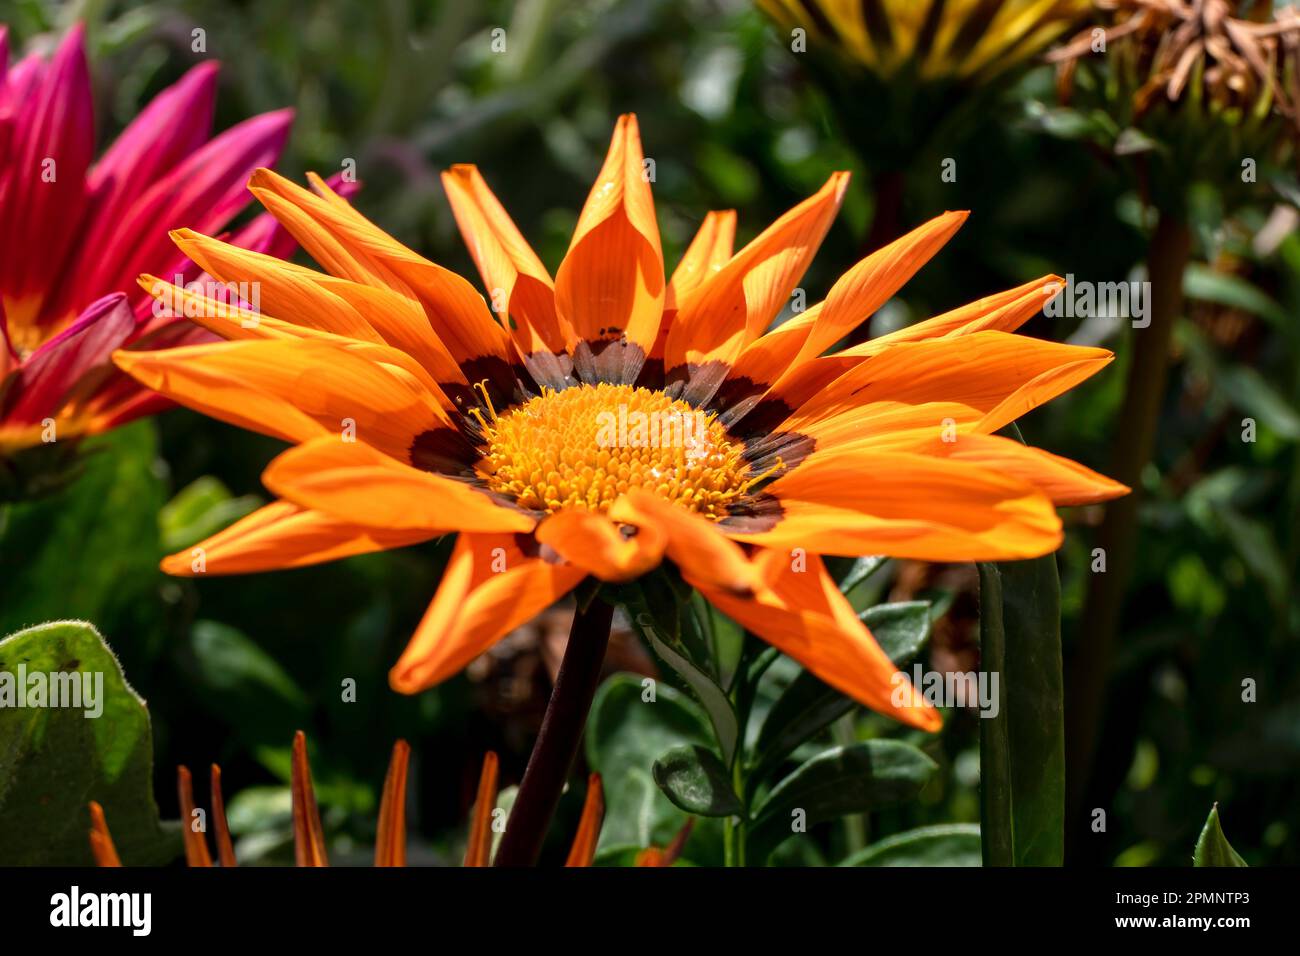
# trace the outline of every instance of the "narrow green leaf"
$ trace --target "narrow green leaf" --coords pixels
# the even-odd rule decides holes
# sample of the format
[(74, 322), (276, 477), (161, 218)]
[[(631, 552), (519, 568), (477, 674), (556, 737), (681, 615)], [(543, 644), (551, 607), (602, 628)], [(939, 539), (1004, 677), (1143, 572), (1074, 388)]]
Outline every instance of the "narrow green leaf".
[[(0, 817), (0, 866), (28, 865), (93, 866), (88, 840), (90, 800), (101, 803), (120, 858), (127, 865), (160, 865), (174, 858), (181, 850), (179, 828), (162, 825), (153, 795), (153, 758), (150, 719), (143, 701), (125, 681), (120, 665), (92, 624), (63, 620), (27, 629), (0, 640)], [(29, 695), (43, 680), (47, 691), (41, 706)], [(59, 703), (79, 706), (52, 706), (55, 681), (60, 689)]]
[(893, 740), (871, 740), (848, 746), (831, 748), (808, 760), (774, 788), (756, 811), (754, 823), (748, 835), (749, 859), (761, 861), (788, 837), (817, 823), (850, 814), (892, 806), (915, 798), (937, 769), (936, 763), (916, 747)]
[(1185, 271), (1183, 281), (1183, 292), (1190, 298), (1241, 309), (1265, 319), (1272, 325), (1283, 328), (1291, 322), (1291, 316), (1275, 299), (1246, 279), (1213, 268), (1207, 265), (1191, 263)]
[(890, 836), (871, 845), (845, 859), (840, 866), (867, 867), (935, 866), (946, 867), (981, 867), (980, 828), (974, 824), (945, 824), (918, 828)]
[(1064, 852), (1064, 744), (1059, 582), (1054, 555), (1031, 560), (979, 565), (981, 597), (981, 670), (998, 676), (998, 704), (996, 716), (983, 717), (980, 722), (981, 815), (984, 865), (1015, 866), (1061, 866)]
[(918, 655), (929, 639), (932, 627), (930, 604), (925, 601), (908, 601), (877, 605), (864, 611), (860, 616), (881, 647), (897, 666), (908, 662)]
[(1194, 867), (1244, 867), (1248, 865), (1228, 842), (1221, 828), (1217, 804), (1212, 807), (1196, 844), (1193, 857)]
[[(759, 757), (746, 778), (751, 793), (800, 745), (853, 709), (854, 702), (807, 671), (802, 670), (773, 706), (763, 724), (753, 752)], [(917, 601), (877, 605), (859, 615), (896, 666), (904, 664), (921, 651), (931, 632), (931, 620), (928, 602)]]
[(855, 559), (848, 571), (838, 583), (840, 591), (846, 594), (865, 581), (883, 566), (889, 559), (885, 556), (866, 556)]
[(740, 800), (733, 790), (727, 768), (710, 749), (696, 745), (680, 745), (667, 751), (655, 760), (653, 767), (654, 780), (669, 799), (682, 810), (700, 816), (724, 817), (740, 815), (744, 812)]
[(739, 723), (728, 695), (710, 675), (690, 661), (685, 654), (671, 646), (655, 623), (655, 619), (646, 610), (633, 615), (633, 621), (638, 630), (651, 645), (656, 653), (683, 679), (695, 694), (709, 716), (726, 764), (730, 765), (735, 752), (739, 733)]

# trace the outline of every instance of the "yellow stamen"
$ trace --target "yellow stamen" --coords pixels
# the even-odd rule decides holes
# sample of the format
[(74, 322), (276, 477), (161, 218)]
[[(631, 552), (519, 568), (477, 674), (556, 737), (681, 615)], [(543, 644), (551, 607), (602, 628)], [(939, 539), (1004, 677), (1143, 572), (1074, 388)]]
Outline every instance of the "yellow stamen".
[(639, 387), (603, 383), (544, 393), (486, 423), (480, 418), (487, 444), (479, 469), (491, 489), (514, 498), (524, 508), (551, 513), (572, 507), (605, 512), (618, 496), (633, 488), (643, 488), (716, 521), (727, 515), (729, 506), (770, 473), (751, 477), (742, 444), (730, 438), (714, 413), (704, 412), (661, 392)]

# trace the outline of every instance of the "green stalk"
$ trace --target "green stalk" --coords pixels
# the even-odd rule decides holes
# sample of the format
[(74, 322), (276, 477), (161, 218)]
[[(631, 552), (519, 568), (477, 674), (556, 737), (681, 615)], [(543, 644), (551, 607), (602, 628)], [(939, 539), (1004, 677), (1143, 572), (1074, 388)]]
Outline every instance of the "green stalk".
[(1108, 475), (1129, 486), (1133, 493), (1109, 503), (1094, 546), (1104, 549), (1107, 571), (1091, 575), (1076, 655), (1071, 663), (1067, 697), (1068, 832), (1075, 835), (1084, 824), (1088, 788), (1103, 716), (1104, 697), (1121, 621), (1124, 597), (1131, 579), (1136, 554), (1142, 473), (1153, 455), (1160, 408), (1165, 394), (1173, 329), (1183, 309), (1182, 283), (1191, 248), (1191, 232), (1181, 217), (1161, 212), (1149, 246), (1148, 269), (1151, 293), (1151, 323), (1147, 328), (1134, 330), (1126, 393), (1113, 436), (1113, 459)]

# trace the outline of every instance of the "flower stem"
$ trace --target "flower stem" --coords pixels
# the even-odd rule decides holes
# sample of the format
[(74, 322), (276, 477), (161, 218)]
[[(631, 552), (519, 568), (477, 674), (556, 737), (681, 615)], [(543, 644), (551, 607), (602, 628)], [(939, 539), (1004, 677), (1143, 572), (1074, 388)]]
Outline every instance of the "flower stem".
[(1118, 417), (1110, 475), (1132, 488), (1132, 493), (1109, 503), (1095, 543), (1105, 553), (1105, 573), (1092, 573), (1075, 657), (1069, 666), (1066, 702), (1068, 790), (1067, 835), (1082, 831), (1094, 756), (1102, 729), (1103, 703), (1125, 597), (1137, 550), (1141, 476), (1153, 453), (1159, 416), (1166, 389), (1172, 335), (1183, 306), (1182, 281), (1190, 255), (1191, 233), (1182, 218), (1160, 213), (1148, 252), (1148, 272), (1151, 285), (1151, 321), (1149, 327), (1135, 330), (1123, 405)]
[(495, 866), (530, 866), (536, 863), (574, 759), (599, 679), (611, 629), (613, 606), (597, 597), (576, 611), (569, 638), (535, 746), (529, 760), (495, 858)]

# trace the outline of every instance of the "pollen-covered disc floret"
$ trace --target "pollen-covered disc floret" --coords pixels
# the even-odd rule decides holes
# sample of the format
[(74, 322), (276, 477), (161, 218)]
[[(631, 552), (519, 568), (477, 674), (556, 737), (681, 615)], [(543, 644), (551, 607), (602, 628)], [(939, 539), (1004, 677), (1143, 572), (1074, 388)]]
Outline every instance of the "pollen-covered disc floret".
[(603, 383), (544, 393), (497, 417), (490, 411), (480, 416), (487, 443), (478, 469), (492, 490), (512, 497), (524, 508), (551, 513), (572, 507), (603, 511), (628, 489), (643, 488), (715, 520), (726, 516), (728, 507), (766, 475), (751, 475), (741, 443), (731, 439), (714, 414), (703, 412), (662, 392), (639, 387)]

